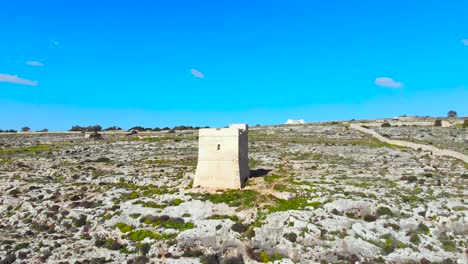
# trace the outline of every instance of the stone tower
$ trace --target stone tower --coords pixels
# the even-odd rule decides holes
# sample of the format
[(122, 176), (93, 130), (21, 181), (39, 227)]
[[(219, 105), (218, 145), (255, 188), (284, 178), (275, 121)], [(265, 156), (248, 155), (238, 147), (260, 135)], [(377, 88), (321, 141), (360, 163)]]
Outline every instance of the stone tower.
[(199, 147), (198, 162), (193, 187), (223, 188), (230, 189), (240, 189), (248, 178), (250, 174), (248, 160), (248, 124), (232, 124), (229, 128), (213, 129), (199, 129)]

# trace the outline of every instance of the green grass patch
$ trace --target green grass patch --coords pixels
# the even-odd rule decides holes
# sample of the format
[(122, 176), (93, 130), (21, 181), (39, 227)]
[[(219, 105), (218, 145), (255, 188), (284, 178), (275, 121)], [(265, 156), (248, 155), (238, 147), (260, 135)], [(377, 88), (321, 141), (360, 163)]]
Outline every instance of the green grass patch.
[(139, 250), (138, 249), (130, 250), (125, 246), (123, 246), (119, 251), (120, 253), (125, 254), (135, 254), (139, 252)]
[(405, 248), (408, 247), (407, 245), (400, 241), (395, 239), (389, 234), (385, 234), (384, 236), (383, 234), (380, 238), (385, 240), (385, 242), (377, 241), (379, 242), (374, 242), (373, 244), (381, 248), (382, 250), (382, 254), (387, 255), (393, 252), (397, 249), (401, 248)]
[(143, 207), (153, 208), (157, 208), (162, 209), (166, 207), (166, 205), (161, 205), (152, 201), (147, 201), (149, 202), (145, 202), (143, 205)]
[(272, 183), (277, 180), (282, 178), (283, 176), (275, 174), (270, 174), (272, 175), (268, 175), (263, 178), (265, 182), (270, 183)]
[(268, 255), (265, 251), (261, 251), (259, 255), (259, 260), (261, 263), (265, 263), (272, 262), (283, 259), (283, 256), (281, 254), (277, 253), (275, 253), (271, 256)]
[(177, 236), (177, 234), (161, 234), (163, 235), (147, 230), (137, 230), (133, 231), (128, 234), (128, 238), (133, 241), (138, 241), (138, 242), (143, 240), (146, 238), (151, 238), (157, 240), (162, 240), (171, 239)]
[(5, 156), (19, 154), (35, 154), (51, 150), (51, 147), (48, 145), (38, 145), (34, 146), (30, 146), (18, 148), (12, 148), (0, 149), (0, 156)]
[(8, 159), (0, 159), (0, 165), (3, 165), (8, 164), (14, 162), (12, 160)]
[(159, 219), (155, 222), (153, 222), (153, 227), (162, 227), (168, 229), (175, 229), (181, 231), (182, 231), (195, 228), (194, 227), (194, 224), (190, 222), (185, 223), (183, 219), (181, 218), (178, 218), (174, 219), (170, 219), (166, 221), (159, 220)]
[(288, 191), (290, 190), (286, 185), (282, 184), (276, 184), (273, 186), (273, 190), (280, 191)]
[(238, 222), (239, 220), (240, 219), (236, 216), (220, 215), (213, 215), (208, 218), (209, 219), (217, 219), (215, 220), (229, 219), (234, 222)]
[(224, 203), (230, 206), (235, 207), (246, 207), (255, 206), (257, 205), (256, 201), (262, 196), (258, 192), (251, 190), (229, 190), (221, 193), (209, 194), (208, 193), (204, 194), (191, 194), (195, 199), (206, 200), (210, 201), (215, 204)]
[(272, 197), (275, 203), (276, 204), (267, 206), (267, 208), (270, 213), (283, 211), (294, 210), (299, 210), (303, 209), (308, 206), (314, 206), (314, 208), (319, 206), (321, 204), (317, 202), (308, 203), (306, 198), (298, 197), (294, 199), (288, 200), (274, 198)]

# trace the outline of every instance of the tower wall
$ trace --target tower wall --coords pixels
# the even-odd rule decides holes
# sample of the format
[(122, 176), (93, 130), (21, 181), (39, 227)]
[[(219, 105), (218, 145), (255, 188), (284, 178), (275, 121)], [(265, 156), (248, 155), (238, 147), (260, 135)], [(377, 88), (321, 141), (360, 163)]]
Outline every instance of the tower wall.
[(199, 147), (198, 162), (194, 182), (194, 187), (198, 186), (212, 188), (226, 188), (237, 189), (241, 188), (243, 184), (249, 177), (248, 158), (248, 137), (247, 130), (240, 127), (235, 127), (231, 126), (230, 128), (214, 129), (199, 129)]

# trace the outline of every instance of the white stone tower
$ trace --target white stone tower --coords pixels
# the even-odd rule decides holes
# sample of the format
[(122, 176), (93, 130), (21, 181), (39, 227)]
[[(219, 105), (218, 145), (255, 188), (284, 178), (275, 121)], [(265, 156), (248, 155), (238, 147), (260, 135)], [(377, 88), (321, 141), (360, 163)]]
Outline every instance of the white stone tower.
[(248, 124), (232, 124), (229, 128), (213, 129), (199, 129), (199, 147), (198, 162), (193, 187), (199, 187), (235, 189), (240, 189), (248, 178), (250, 173), (248, 161)]

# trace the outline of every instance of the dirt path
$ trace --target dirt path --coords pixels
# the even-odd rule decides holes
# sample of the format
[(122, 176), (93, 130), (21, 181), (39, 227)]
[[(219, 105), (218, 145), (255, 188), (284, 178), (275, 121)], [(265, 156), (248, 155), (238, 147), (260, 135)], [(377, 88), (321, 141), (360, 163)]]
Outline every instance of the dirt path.
[(444, 156), (448, 156), (456, 158), (468, 163), (468, 156), (458, 152), (450, 150), (442, 149), (433, 146), (415, 143), (406, 141), (398, 140), (392, 140), (384, 137), (372, 130), (363, 127), (359, 124), (350, 124), (350, 128), (369, 134), (381, 141), (394, 145), (406, 147), (416, 149), (420, 149), (426, 151), (431, 151), (433, 155)]

